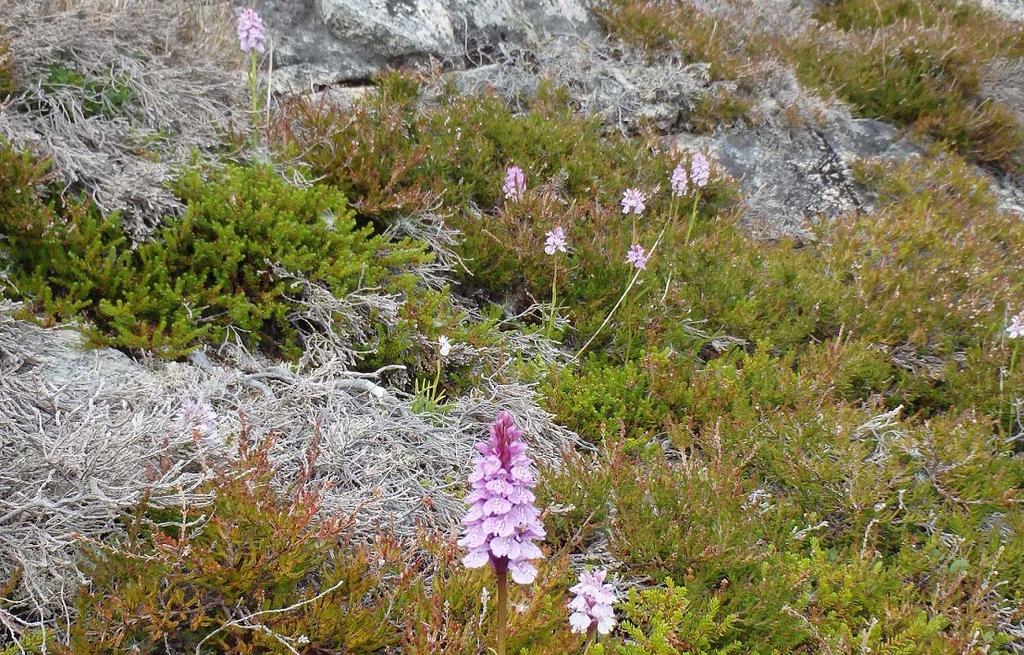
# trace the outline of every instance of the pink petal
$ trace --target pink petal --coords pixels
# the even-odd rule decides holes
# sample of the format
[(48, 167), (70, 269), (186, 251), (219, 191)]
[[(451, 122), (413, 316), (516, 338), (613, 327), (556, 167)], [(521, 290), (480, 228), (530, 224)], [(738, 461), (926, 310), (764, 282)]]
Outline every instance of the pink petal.
[(527, 562), (518, 561), (509, 563), (509, 571), (513, 580), (520, 585), (532, 584), (536, 578), (537, 574), (537, 570), (535, 566)]
[(466, 554), (462, 560), (463, 564), (466, 568), (480, 568), (486, 565), (491, 560), (486, 549), (475, 549)]
[(571, 615), (569, 620), (572, 633), (585, 633), (589, 628), (592, 621), (588, 615), (576, 612)]

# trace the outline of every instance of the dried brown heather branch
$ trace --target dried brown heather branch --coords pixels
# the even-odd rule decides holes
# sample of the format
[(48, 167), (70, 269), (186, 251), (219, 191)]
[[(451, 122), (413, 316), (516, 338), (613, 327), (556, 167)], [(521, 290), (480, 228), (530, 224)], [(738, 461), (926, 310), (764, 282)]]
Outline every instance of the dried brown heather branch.
[[(233, 123), (244, 127), (245, 92), (237, 62), (226, 55), (224, 26), (218, 17), (227, 17), (225, 5), (197, 4), (187, 12), (181, 2), (138, 1), (129, 3), (87, 2), (74, 11), (41, 12), (37, 0), (13, 0), (0, 9), (0, 26), (10, 39), (19, 91), (0, 114), (0, 135), (53, 161), (54, 169), (68, 192), (86, 191), (104, 211), (122, 210), (126, 231), (136, 239), (145, 236), (168, 214), (180, 210), (180, 204), (165, 186), (174, 168), (219, 144), (219, 135)], [(63, 4), (50, 2), (50, 9), (63, 9)]]

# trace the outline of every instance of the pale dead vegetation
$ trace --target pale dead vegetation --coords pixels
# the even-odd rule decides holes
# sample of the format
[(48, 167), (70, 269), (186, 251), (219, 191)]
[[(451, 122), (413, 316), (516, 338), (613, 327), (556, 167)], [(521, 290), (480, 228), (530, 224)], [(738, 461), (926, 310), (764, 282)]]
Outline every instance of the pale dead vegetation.
[[(6, 418), (0, 440), (0, 564), (0, 585), (14, 583), (13, 602), (0, 607), (0, 620), (13, 635), (37, 625), (65, 626), (72, 613), (67, 604), (82, 580), (76, 553), (91, 540), (108, 540), (120, 533), (119, 517), (143, 500), (158, 507), (203, 501), (198, 489), (208, 477), (210, 463), (232, 457), (240, 429), (247, 424), (251, 439), (273, 438), (272, 458), (281, 490), (302, 476), (314, 441), (318, 451), (313, 480), (327, 488), (321, 510), (327, 514), (357, 514), (358, 529), (367, 535), (385, 529), (410, 538), (421, 525), (454, 532), (463, 511), (463, 477), (476, 443), (499, 410), (510, 410), (529, 435), (536, 460), (555, 466), (564, 450), (586, 448), (575, 434), (557, 425), (536, 403), (534, 391), (526, 385), (489, 379), (438, 414), (417, 414), (411, 410), (412, 397), (389, 385), (406, 374), (399, 366), (368, 373), (348, 371), (351, 356), (340, 338), (312, 347), (305, 364), (291, 368), (250, 353), (236, 343), (224, 343), (215, 352), (194, 354), (187, 363), (138, 363), (113, 350), (84, 351), (80, 334), (67, 329), (44, 329), (14, 319), (17, 304), (0, 303), (0, 413)], [(451, 356), (461, 361), (499, 360), (522, 348), (543, 357), (552, 351), (519, 340), (507, 348), (483, 351), (458, 343)], [(359, 327), (361, 306), (381, 300), (364, 291), (315, 311), (332, 312), (338, 304), (352, 308), (351, 323)], [(212, 431), (189, 424), (188, 407), (207, 406), (213, 415)], [(323, 298), (309, 295), (308, 311)]]
[(220, 145), (228, 129), (246, 129), (245, 96), (238, 55), (230, 50), (229, 8), (223, 3), (158, 2), (154, 0), (58, 2), (40, 4), (32, 0), (15, 0), (0, 11), (0, 26), (10, 42), (18, 91), (0, 111), (0, 136), (53, 162), (53, 170), (68, 193), (87, 193), (104, 212), (120, 211), (127, 234), (142, 239), (166, 217), (182, 209), (166, 185), (176, 169)]

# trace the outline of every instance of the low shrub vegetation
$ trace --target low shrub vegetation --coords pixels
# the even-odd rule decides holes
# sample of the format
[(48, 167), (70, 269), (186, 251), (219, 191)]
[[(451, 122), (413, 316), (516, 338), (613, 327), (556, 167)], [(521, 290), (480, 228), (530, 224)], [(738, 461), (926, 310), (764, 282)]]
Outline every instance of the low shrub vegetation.
[[(950, 24), (970, 34), (991, 23), (959, 4), (884, 2), (868, 9), (842, 2), (820, 9), (819, 18), (847, 36), (803, 74), (861, 108), (949, 141), (905, 164), (862, 162), (854, 172), (873, 209), (815, 226), (812, 238), (757, 241), (741, 225), (738, 189), (702, 153), (667, 149), (655, 134), (627, 140), (572, 112), (563, 91), (544, 85), (527, 106), (513, 108), (496, 95), (462, 96), (401, 73), (380, 79), (378, 90), (350, 109), (296, 100), (286, 105), (265, 137), (276, 156), (303, 159), (316, 184), (296, 188), (269, 166), (232, 164), (181, 171), (173, 186), (185, 209), (139, 245), (126, 240), (116, 214), (104, 216), (87, 200), (52, 193), (45, 164), (6, 145), (0, 148), (0, 259), (7, 270), (3, 291), (46, 320), (86, 319), (96, 342), (175, 358), (236, 333), (269, 355), (299, 360), (309, 326), (296, 319), (296, 277), (338, 296), (368, 287), (404, 298), (398, 318), (365, 338), (362, 366), (408, 363), (429, 382), (416, 385), (422, 403), (443, 422), (445, 394), (472, 388), (483, 374), (536, 386), (545, 409), (589, 443), (535, 472), (526, 448), (541, 435), (520, 432), (510, 414), (499, 415), (465, 480), (444, 480), (443, 492), (469, 494), (462, 538), (423, 530), (415, 539), (368, 533), (357, 516), (325, 516), (309, 471), (288, 491), (275, 486), (269, 441), (253, 445), (245, 434), (232, 436), (233, 455), (218, 463), (204, 503), (162, 509), (143, 504), (123, 517), (119, 539), (82, 545), (90, 583), (79, 590), (68, 653), (481, 653), (668, 655), (687, 653), (997, 653), (1018, 637), (1024, 586), (1024, 467), (1020, 447), (1023, 225), (998, 207), (986, 180), (964, 158), (1011, 168), (1017, 145), (977, 96), (976, 67), (996, 52), (943, 41)], [(693, 8), (617, 0), (600, 10), (608, 30), (650, 51), (687, 46), (731, 76), (733, 58)], [(509, 351), (497, 372), (478, 362), (449, 364), (451, 341), (497, 347), (503, 328), (564, 353), (546, 359)], [(461, 232), (458, 244), (402, 237), (412, 218), (441, 221)], [(460, 263), (448, 287), (420, 274), (436, 257)]]
[(326, 648), (351, 653), (376, 653), (399, 642), (400, 636), (392, 611), (390, 578), (400, 578), (399, 550), (383, 542), (370, 546), (352, 542), (351, 524), (340, 517), (321, 522), (317, 517), (319, 496), (316, 485), (301, 481), (287, 498), (276, 494), (270, 485), (273, 472), (268, 456), (268, 443), (250, 444), (242, 434), (238, 463), (220, 473), (207, 491), (214, 496), (214, 505), (165, 510), (142, 506), (126, 520), (127, 539), (120, 543), (99, 544), (88, 550), (90, 585), (77, 597), (77, 619), (71, 635), (71, 653), (186, 652), (246, 653), (322, 652)]
[[(712, 77), (736, 81), (741, 90), (757, 83), (752, 62), (773, 58), (792, 64), (804, 84), (847, 101), (858, 114), (890, 121), (942, 142), (974, 162), (1009, 171), (1019, 171), (1024, 164), (1024, 129), (1008, 104), (986, 97), (980, 86), (987, 67), (999, 59), (1017, 60), (1024, 51), (1024, 39), (1014, 23), (996, 16), (974, 4), (935, 0), (844, 0), (814, 4), (814, 17), (819, 24), (779, 35), (757, 24), (730, 20), (728, 12), (711, 12), (689, 3), (666, 3), (655, 0), (615, 0), (601, 4), (598, 14), (610, 35), (652, 53), (679, 53), (688, 60), (710, 62)], [(735, 105), (726, 103), (710, 113), (723, 125), (735, 120)]]
[(294, 188), (269, 168), (229, 166), (220, 171), (187, 170), (177, 181), (175, 191), (187, 206), (184, 215), (160, 228), (150, 241), (134, 246), (122, 232), (117, 214), (104, 216), (86, 201), (43, 204), (36, 197), (45, 166), (8, 150), (4, 156), (13, 164), (5, 174), (14, 178), (5, 189), (7, 206), (0, 208), (0, 230), (6, 237), (3, 247), (12, 268), (12, 287), (53, 319), (67, 320), (83, 313), (95, 326), (94, 341), (128, 349), (152, 351), (166, 357), (179, 357), (205, 342), (222, 342), (229, 327), (248, 335), (249, 344), (289, 358), (302, 352), (301, 334), (291, 318), (294, 306), (290, 299), (303, 294), (295, 280), (321, 285), (339, 297), (364, 285), (411, 291), (416, 282), (402, 271), (430, 259), (421, 246), (409, 241), (391, 242), (358, 225), (342, 194), (328, 187)]

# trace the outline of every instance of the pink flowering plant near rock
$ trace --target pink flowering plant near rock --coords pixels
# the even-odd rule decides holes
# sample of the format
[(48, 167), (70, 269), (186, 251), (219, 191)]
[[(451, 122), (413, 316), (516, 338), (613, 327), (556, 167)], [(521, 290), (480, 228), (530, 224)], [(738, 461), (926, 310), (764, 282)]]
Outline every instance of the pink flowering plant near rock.
[[(594, 333), (574, 355), (579, 358), (608, 324), (615, 313), (637, 281), (656, 251), (669, 227), (675, 222), (679, 198), (685, 197), (692, 188), (694, 196), (684, 243), (688, 243), (695, 223), (700, 197), (700, 192), (710, 181), (710, 164), (705, 156), (698, 152), (691, 158), (689, 174), (685, 165), (681, 162), (675, 167), (669, 178), (670, 198), (668, 216), (658, 236), (648, 252), (641, 243), (634, 242), (627, 252), (625, 261), (633, 267), (634, 271), (623, 293)], [(637, 188), (630, 187), (624, 192), (621, 202), (622, 215), (632, 214), (634, 218), (633, 234), (636, 235), (635, 217), (641, 214), (646, 208), (647, 196)]]
[(507, 586), (509, 574), (514, 582), (524, 585), (532, 584), (538, 574), (533, 561), (544, 557), (537, 543), (546, 536), (532, 489), (535, 483), (532, 460), (526, 454), (527, 446), (521, 439), (522, 433), (509, 412), (501, 412), (490, 428), (490, 438), (475, 445), (478, 454), (468, 479), (472, 489), (466, 499), (470, 507), (463, 520), (465, 533), (458, 543), (466, 552), (462, 563), (468, 568), (479, 568), (490, 565), (497, 576), (498, 628), (497, 655), (504, 655), (507, 627)]
[(691, 178), (695, 186), (699, 188), (705, 187), (709, 181), (710, 173), (710, 165), (706, 157), (701, 152), (697, 152), (693, 157), (691, 161)]
[[(691, 161), (690, 178), (694, 187), (694, 198), (688, 226), (684, 243), (689, 243), (691, 233), (696, 219), (697, 209), (700, 197), (700, 191), (708, 184), (710, 176), (710, 165), (706, 157), (702, 153), (698, 152), (693, 155)], [(676, 170), (684, 170), (681, 163), (680, 163)]]
[(265, 27), (259, 14), (253, 8), (244, 8), (239, 13), (237, 24), (237, 33), (240, 47), (243, 52), (248, 53), (255, 51), (259, 53), (265, 53), (267, 40)]
[(670, 185), (673, 197), (681, 197), (687, 195), (688, 185), (688, 178), (685, 166), (680, 162), (674, 170), (670, 179)]
[(259, 128), (260, 99), (258, 73), (258, 68), (260, 55), (266, 52), (268, 40), (267, 31), (259, 14), (253, 8), (246, 8), (239, 11), (237, 23), (237, 34), (240, 48), (242, 52), (247, 54), (249, 58), (248, 81), (251, 97), (254, 128)]

